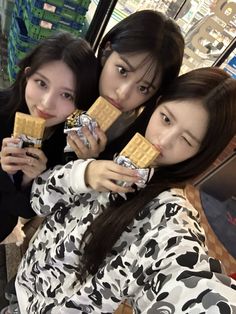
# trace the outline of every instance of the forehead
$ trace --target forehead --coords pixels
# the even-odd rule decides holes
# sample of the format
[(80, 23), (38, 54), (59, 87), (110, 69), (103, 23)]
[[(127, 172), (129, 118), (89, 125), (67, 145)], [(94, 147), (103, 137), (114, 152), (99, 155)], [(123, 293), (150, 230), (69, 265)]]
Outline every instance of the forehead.
[(58, 61), (54, 61), (48, 62), (39, 67), (36, 71), (36, 73), (39, 73), (44, 76), (53, 83), (57, 84), (66, 85), (66, 84), (71, 86), (75, 85), (76, 79), (76, 77), (74, 73), (69, 67), (67, 64), (60, 60), (56, 60)]
[(195, 136), (200, 142), (203, 140), (207, 130), (209, 115), (203, 105), (200, 101), (192, 100), (184, 101), (175, 101), (165, 102), (156, 108), (157, 112), (163, 111), (172, 121), (174, 121), (175, 125), (178, 125), (178, 129), (184, 132), (189, 132)]
[[(67, 64), (61, 60), (55, 60), (44, 63), (37, 68), (42, 71), (48, 72), (52, 71), (53, 73), (58, 71), (63, 70), (72, 75), (73, 75), (73, 71), (69, 68)], [(53, 72), (52, 70), (53, 68)]]
[(127, 64), (129, 68), (128, 70), (132, 72), (134, 72), (142, 79), (155, 82), (159, 81), (160, 75), (161, 75), (160, 68), (158, 65), (158, 61), (157, 59), (152, 57), (148, 52), (130, 53), (121, 53), (119, 54), (115, 52), (115, 53), (114, 57), (122, 60)]

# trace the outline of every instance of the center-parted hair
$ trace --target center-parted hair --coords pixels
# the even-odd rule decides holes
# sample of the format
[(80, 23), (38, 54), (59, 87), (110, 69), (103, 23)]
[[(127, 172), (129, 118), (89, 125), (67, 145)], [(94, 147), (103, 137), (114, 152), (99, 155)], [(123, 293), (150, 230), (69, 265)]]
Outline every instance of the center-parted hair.
[(98, 50), (98, 57), (101, 61), (104, 49), (109, 41), (112, 49), (113, 50), (120, 54), (129, 53), (139, 53), (144, 52), (148, 53), (149, 57), (152, 61), (153, 67), (155, 67), (155, 75), (158, 74), (160, 76), (161, 86), (165, 86), (176, 77), (178, 76), (182, 62), (184, 47), (184, 40), (179, 27), (173, 20), (161, 13), (153, 10), (144, 10), (133, 13), (115, 25), (103, 38)]

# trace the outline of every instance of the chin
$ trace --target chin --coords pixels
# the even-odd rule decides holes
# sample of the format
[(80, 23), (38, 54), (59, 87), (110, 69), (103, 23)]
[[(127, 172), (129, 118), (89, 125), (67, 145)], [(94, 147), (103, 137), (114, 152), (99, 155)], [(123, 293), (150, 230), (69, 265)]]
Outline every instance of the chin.
[(58, 123), (53, 123), (52, 121), (48, 120), (46, 120), (45, 126), (46, 128), (51, 127), (57, 124)]

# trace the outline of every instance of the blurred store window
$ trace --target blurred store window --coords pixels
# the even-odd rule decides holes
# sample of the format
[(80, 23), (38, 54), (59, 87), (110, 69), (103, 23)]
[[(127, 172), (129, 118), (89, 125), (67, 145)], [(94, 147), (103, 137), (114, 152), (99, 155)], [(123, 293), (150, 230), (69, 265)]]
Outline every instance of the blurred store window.
[[(192, 18), (191, 22), (185, 24), (182, 28), (185, 38), (186, 45), (182, 73), (201, 66), (212, 66), (219, 57), (235, 38), (236, 30), (236, 1), (217, 0), (219, 1), (211, 1), (207, 7), (206, 1), (198, 7), (198, 13)], [(186, 16), (182, 19), (186, 19)]]
[[(192, 69), (204, 66), (212, 66), (232, 42), (236, 34), (236, 0), (119, 0), (116, 5), (105, 29), (105, 33), (118, 22), (127, 16), (136, 11), (147, 9), (153, 9), (161, 12), (176, 20), (182, 31), (186, 42), (186, 46), (183, 64), (180, 73), (184, 73)], [(92, 0), (87, 16), (88, 24), (91, 21), (99, 1), (97, 0)]]
[(221, 66), (224, 70), (230, 74), (235, 80), (236, 78), (236, 48), (225, 61)]

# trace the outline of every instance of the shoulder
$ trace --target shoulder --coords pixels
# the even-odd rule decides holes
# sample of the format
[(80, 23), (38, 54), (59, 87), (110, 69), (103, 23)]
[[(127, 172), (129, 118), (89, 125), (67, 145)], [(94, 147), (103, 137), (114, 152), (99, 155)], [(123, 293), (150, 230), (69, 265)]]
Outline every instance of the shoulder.
[(192, 228), (192, 225), (196, 225), (193, 227), (199, 229), (200, 220), (198, 212), (189, 201), (186, 195), (184, 190), (180, 189), (171, 189), (165, 191), (161, 193), (151, 201), (148, 205), (148, 209), (150, 213), (150, 219), (155, 226), (164, 224), (167, 228), (167, 224), (171, 229), (178, 229), (182, 228), (185, 229)]
[(175, 205), (179, 207), (185, 208), (193, 212), (193, 214), (197, 216), (198, 214), (197, 210), (195, 209), (188, 199), (186, 193), (184, 189), (173, 188), (165, 191), (159, 194), (153, 201), (154, 202), (158, 202), (159, 206), (162, 206)]

